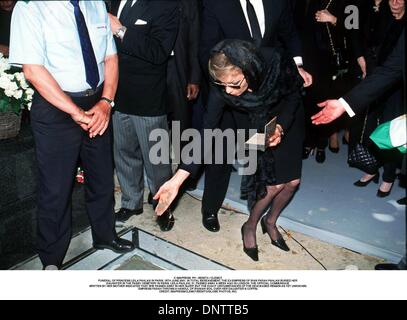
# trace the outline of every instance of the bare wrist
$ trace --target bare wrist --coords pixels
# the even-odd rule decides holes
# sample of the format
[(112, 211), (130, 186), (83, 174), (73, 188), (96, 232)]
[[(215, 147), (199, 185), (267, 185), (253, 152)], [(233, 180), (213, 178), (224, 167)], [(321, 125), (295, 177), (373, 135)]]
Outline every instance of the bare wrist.
[(172, 179), (175, 184), (179, 187), (181, 187), (181, 186), (186, 179), (190, 176), (190, 173), (187, 171), (180, 169), (179, 169), (173, 177)]
[(80, 118), (79, 122), (81, 122), (85, 116), (85, 113), (83, 109), (79, 108), (72, 114), (71, 113), (71, 117), (76, 118)]

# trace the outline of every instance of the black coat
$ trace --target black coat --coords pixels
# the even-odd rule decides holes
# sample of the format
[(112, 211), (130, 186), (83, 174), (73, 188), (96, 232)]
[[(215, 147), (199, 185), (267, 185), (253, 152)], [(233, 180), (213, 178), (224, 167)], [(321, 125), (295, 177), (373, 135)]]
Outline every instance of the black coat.
[(184, 89), (189, 83), (196, 84), (200, 84), (201, 78), (201, 71), (199, 63), (199, 58), (198, 54), (199, 48), (200, 24), (198, 6), (198, 2), (195, 0), (180, 0), (181, 8), (181, 15), (178, 34), (174, 49), (177, 71)]
[[(127, 29), (123, 41), (116, 40), (119, 58), (119, 85), (116, 97), (116, 110), (128, 114), (143, 116), (160, 116), (166, 114), (165, 99), (167, 62), (173, 49), (177, 35), (179, 19), (179, 5), (177, 0), (138, 0), (122, 23)], [(112, 6), (112, 13), (116, 16), (121, 1), (113, 1)]]

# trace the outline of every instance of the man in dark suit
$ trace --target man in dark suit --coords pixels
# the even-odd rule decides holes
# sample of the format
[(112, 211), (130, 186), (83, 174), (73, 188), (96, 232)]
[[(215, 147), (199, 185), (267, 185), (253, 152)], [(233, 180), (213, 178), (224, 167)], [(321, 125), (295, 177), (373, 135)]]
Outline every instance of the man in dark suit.
[[(252, 41), (258, 45), (266, 57), (272, 48), (283, 46), (296, 62), (299, 71), (305, 81), (306, 86), (312, 85), (312, 77), (302, 68), (301, 47), (299, 36), (296, 31), (289, 1), (283, 0), (225, 0), (221, 1), (213, 0), (203, 0), (202, 26), (200, 50), (200, 58), (203, 70), (207, 71), (207, 66), (211, 49), (220, 41), (228, 38)], [(229, 183), (232, 166), (227, 164), (205, 166), (205, 186), (202, 205), (203, 225), (210, 231), (215, 232), (220, 229), (217, 214), (225, 197)], [(225, 111), (219, 127), (223, 130), (230, 129), (249, 129), (247, 114), (236, 111)], [(244, 192), (244, 183), (242, 183), (242, 196)]]
[[(122, 207), (116, 216), (119, 221), (126, 221), (131, 215), (143, 213), (144, 181), (144, 171), (145, 169), (151, 194), (155, 194), (160, 186), (172, 175), (170, 163), (153, 165), (150, 160), (149, 154), (154, 142), (148, 140), (150, 132), (156, 129), (168, 130), (166, 104), (165, 100), (167, 63), (174, 46), (177, 34), (179, 19), (179, 11), (178, 0), (140, 0), (136, 1), (129, 0), (112, 2), (112, 14), (110, 18), (113, 32), (117, 38), (116, 44), (118, 49), (119, 61), (119, 84), (116, 99), (116, 108), (113, 116), (114, 138), (114, 150), (116, 169), (122, 192)], [(158, 219), (161, 230), (167, 231), (172, 228), (174, 221), (173, 215), (169, 211)]]
[(346, 112), (351, 118), (356, 114), (363, 112), (367, 107), (371, 103), (380, 97), (390, 88), (404, 80), (404, 101), (406, 91), (405, 58), (405, 30), (403, 30), (395, 48), (391, 54), (383, 64), (375, 68), (373, 72), (369, 75), (358, 85), (354, 88), (342, 98), (338, 100), (328, 100), (319, 104), (323, 109), (318, 113), (312, 117), (313, 123), (317, 125), (327, 124), (335, 120)]
[[(405, 50), (405, 28), (400, 37), (396, 46), (391, 54), (383, 64), (375, 68), (373, 72), (364, 79), (361, 83), (339, 100), (328, 100), (318, 105), (324, 109), (312, 117), (313, 123), (317, 125), (326, 124), (335, 120), (346, 112), (351, 117), (364, 111), (368, 105), (377, 99), (396, 84), (403, 81), (404, 89), (404, 107), (405, 109), (406, 89)], [(406, 270), (406, 254), (398, 264), (377, 264), (375, 270)]]
[(197, 98), (200, 89), (201, 75), (198, 53), (199, 48), (200, 26), (198, 4), (198, 0), (180, 0), (181, 15), (177, 38), (173, 52), (168, 63), (167, 82), (167, 102), (169, 109), (169, 121), (179, 121), (181, 132), (191, 127), (191, 111), (192, 109), (191, 102)]

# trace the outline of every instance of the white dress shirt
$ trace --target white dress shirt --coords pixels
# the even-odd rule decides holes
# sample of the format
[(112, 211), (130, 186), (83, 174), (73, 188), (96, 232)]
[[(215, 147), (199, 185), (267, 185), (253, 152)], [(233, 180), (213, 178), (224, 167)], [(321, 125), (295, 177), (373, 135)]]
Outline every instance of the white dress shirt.
[[(265, 13), (264, 9), (263, 0), (250, 0), (254, 8), (260, 27), (261, 32), (263, 37), (264, 37), (265, 33)], [(250, 22), (247, 11), (247, 0), (240, 0), (241, 5), (244, 13), (251, 36), (252, 36), (252, 32)], [(298, 65), (302, 65), (303, 61), (302, 57), (298, 56), (293, 58), (297, 66)]]
[(355, 113), (347, 102), (342, 98), (340, 98), (339, 101), (342, 105), (349, 116), (350, 117), (354, 117), (355, 115)]
[[(125, 5), (127, 1), (131, 1), (129, 0), (121, 0), (121, 2), (119, 6), (117, 17), (120, 18), (120, 16)], [(132, 0), (132, 1), (131, 7), (135, 6), (134, 5), (137, 1), (138, 0)]]
[[(32, 64), (44, 66), (51, 74), (63, 90), (69, 92), (79, 92), (89, 89), (90, 85), (86, 81), (86, 75), (78, 31), (75, 18), (73, 5), (68, 1), (31, 1), (27, 3), (23, 1), (18, 1), (14, 9), (12, 17), (10, 43), (10, 55), (9, 60), (11, 64), (16, 65)], [(106, 57), (117, 53), (104, 1), (80, 1), (80, 7), (85, 19), (98, 65), (100, 81), (99, 86), (104, 80), (104, 61)]]
[[(263, 0), (250, 0), (254, 8), (260, 27), (261, 32), (263, 37), (264, 37), (265, 31), (265, 13), (263, 4)], [(241, 5), (248, 25), (251, 35), (253, 36), (247, 10), (247, 0), (240, 0)]]

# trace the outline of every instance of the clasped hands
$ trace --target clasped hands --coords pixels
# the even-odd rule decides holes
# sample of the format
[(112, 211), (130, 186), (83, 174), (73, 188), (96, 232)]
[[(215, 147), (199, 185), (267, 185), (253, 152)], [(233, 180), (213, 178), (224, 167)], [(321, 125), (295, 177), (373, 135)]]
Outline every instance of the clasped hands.
[(84, 130), (89, 132), (89, 137), (94, 138), (98, 135), (102, 136), (108, 127), (110, 120), (111, 108), (108, 104), (103, 101), (99, 101), (97, 104), (88, 111), (85, 111), (79, 108), (77, 112), (71, 115), (72, 119)]

